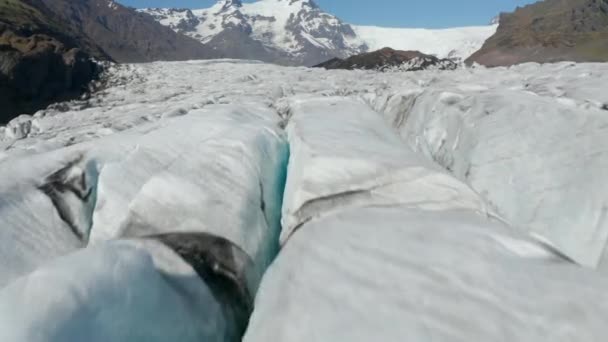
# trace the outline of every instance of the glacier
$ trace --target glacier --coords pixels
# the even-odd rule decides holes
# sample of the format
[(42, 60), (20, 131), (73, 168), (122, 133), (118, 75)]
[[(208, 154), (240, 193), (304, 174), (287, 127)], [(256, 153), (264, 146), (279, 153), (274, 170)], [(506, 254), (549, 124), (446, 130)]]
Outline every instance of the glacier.
[(418, 341), (567, 341), (571, 340), (600, 341), (605, 332), (601, 318), (608, 314), (608, 302), (602, 285), (596, 287), (589, 284), (606, 284), (607, 278), (589, 270), (578, 268), (544, 242), (512, 229), (468, 186), (412, 151), (376, 112), (362, 108), (357, 102), (329, 97), (295, 104), (287, 130), (292, 149), (283, 209), (284, 227), (281, 253), (265, 275), (245, 341), (374, 341), (401, 341), (406, 338)]
[(416, 50), (426, 54), (434, 55), (440, 59), (447, 58), (451, 58), (465, 60), (482, 47), (485, 41), (495, 33), (498, 27), (497, 23), (492, 25), (482, 26), (459, 27), (442, 29), (404, 28), (387, 28), (383, 27), (355, 25), (353, 28), (358, 37), (368, 46), (370, 51), (379, 50), (386, 47), (390, 47), (396, 50)]
[(0, 333), (1, 341), (63, 341), (67, 339), (99, 341), (196, 341), (255, 341), (354, 340), (434, 340), (603, 341), (603, 318), (608, 310), (605, 298), (608, 225), (605, 218), (608, 194), (603, 177), (607, 168), (608, 97), (602, 89), (608, 80), (608, 66), (601, 64), (527, 64), (506, 68), (464, 68), (453, 71), (394, 72), (326, 70), (271, 65), (251, 61), (211, 60), (110, 66), (104, 87), (88, 98), (57, 104), (32, 116), (19, 117), (0, 129)]
[(226, 331), (227, 325), (219, 303), (187, 264), (165, 247), (158, 245), (123, 241), (98, 245), (61, 257), (26, 277), (19, 279), (0, 291), (0, 338), (4, 341), (167, 341), (225, 341), (230, 340), (222, 332)]
[[(277, 252), (280, 227), (280, 211), (288, 147), (280, 126), (281, 118), (266, 106), (228, 105), (190, 110), (187, 116), (171, 110), (156, 121), (123, 129), (121, 118), (115, 134), (108, 134), (110, 120), (92, 120), (90, 128), (101, 136), (76, 143), (69, 137), (64, 148), (41, 147), (45, 152), (22, 151), (0, 162), (3, 174), (1, 247), (0, 322), (8, 324), (0, 335), (3, 341), (47, 341), (80, 340), (93, 333), (97, 341), (170, 340), (197, 341), (238, 341), (245, 328), (255, 293), (263, 272)], [(47, 119), (68, 119), (60, 114)], [(73, 121), (79, 128), (83, 121)]]

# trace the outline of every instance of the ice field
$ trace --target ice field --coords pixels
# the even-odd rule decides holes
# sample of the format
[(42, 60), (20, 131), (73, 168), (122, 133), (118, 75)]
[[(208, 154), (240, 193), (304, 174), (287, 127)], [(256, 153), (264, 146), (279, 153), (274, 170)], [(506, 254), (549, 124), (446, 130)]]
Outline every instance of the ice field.
[(57, 104), (32, 116), (21, 116), (0, 129), (0, 340), (10, 342), (85, 340), (90, 341), (377, 341), (604, 341), (608, 308), (608, 220), (608, 91), (608, 65), (563, 63), (549, 65), (527, 64), (508, 68), (410, 72), (336, 71), (278, 66), (245, 61), (219, 60), (111, 66), (102, 89), (83, 100)]

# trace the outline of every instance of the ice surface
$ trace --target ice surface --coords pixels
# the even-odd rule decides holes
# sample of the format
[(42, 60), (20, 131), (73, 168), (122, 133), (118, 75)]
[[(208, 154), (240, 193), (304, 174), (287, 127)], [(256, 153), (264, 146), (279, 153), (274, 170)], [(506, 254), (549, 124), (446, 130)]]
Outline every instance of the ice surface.
[[(600, 88), (607, 77), (598, 74), (594, 77), (580, 75), (577, 67), (563, 65), (547, 71), (558, 74), (558, 79), (549, 81), (545, 75), (528, 76), (524, 89), (492, 85), (496, 80), (485, 81), (487, 89), (462, 86), (456, 88), (432, 87), (395, 96), (385, 109), (388, 118), (415, 150), (427, 155), (473, 187), (506, 219), (515, 227), (534, 232), (550, 241), (571, 258), (584, 265), (597, 268), (608, 239), (608, 222), (606, 218), (608, 207), (608, 185), (600, 180), (608, 169), (608, 148), (606, 144), (607, 114), (592, 102), (604, 102), (607, 95), (591, 92)], [(400, 117), (399, 109), (403, 106), (408, 107), (407, 118)], [(512, 73), (529, 71), (524, 67)]]
[(298, 228), (310, 220), (353, 206), (413, 206), (431, 210), (444, 210), (448, 208), (470, 209), (485, 213), (484, 204), (470, 188), (454, 179), (434, 164), (416, 155), (404, 144), (379, 115), (358, 101), (335, 97), (295, 99), (291, 106), (291, 119), (287, 128), (291, 150), (288, 172), (289, 181), (286, 186), (283, 210), (283, 220), (282, 243)]
[[(280, 229), (280, 207), (283, 189), (284, 167), (287, 161), (288, 147), (275, 121), (261, 119), (246, 108), (224, 107), (194, 111), (186, 117), (176, 119), (165, 127), (148, 133), (120, 146), (126, 154), (105, 163), (99, 180), (99, 196), (91, 238), (93, 242), (118, 237), (131, 237), (173, 232), (204, 232), (224, 237), (241, 247), (254, 259), (260, 275), (275, 253), (278, 233)], [(270, 119), (277, 114), (267, 110), (256, 115), (267, 114)]]
[[(32, 270), (36, 263), (60, 255), (87, 244), (114, 238), (143, 236), (174, 232), (206, 232), (227, 238), (242, 248), (254, 259), (259, 277), (276, 252), (285, 164), (288, 156), (287, 145), (277, 125), (279, 119), (275, 112), (267, 110), (251, 113), (249, 109), (233, 106), (222, 106), (213, 110), (205, 109), (192, 111), (189, 116), (165, 120), (91, 142), (86, 142), (54, 153), (68, 156), (74, 155), (95, 162), (100, 174), (86, 178), (95, 187), (94, 198), (90, 200), (95, 207), (95, 211), (83, 207), (79, 214), (86, 215), (91, 222), (84, 233), (82, 241), (74, 238), (73, 231), (62, 222), (50, 200), (39, 187), (34, 179), (19, 188), (11, 187), (2, 198), (8, 203), (2, 206), (6, 247), (1, 252), (9, 262), (1, 264), (11, 270), (2, 272), (3, 283), (14, 276)], [(47, 165), (39, 156), (27, 157), (15, 163)], [(42, 216), (36, 225), (36, 215)], [(73, 208), (80, 204), (72, 203)]]
[(66, 153), (36, 156), (27, 160), (15, 160), (10, 164), (0, 164), (3, 179), (0, 183), (0, 267), (0, 288), (7, 284), (10, 280), (33, 270), (41, 263), (79, 248), (85, 246), (92, 223), (90, 219), (94, 208), (96, 197), (96, 169), (93, 161), (84, 162), (81, 155), (77, 153)]
[(0, 340), (10, 342), (114, 341), (119, 342), (146, 341), (226, 341), (227, 323), (224, 318), (220, 305), (192, 268), (166, 247), (154, 242), (122, 241), (101, 244), (60, 258), (29, 275), (14, 282), (0, 292)]
[[(104, 314), (157, 312), (155, 304), (173, 306), (176, 318), (192, 315), (190, 322), (215, 322), (215, 329), (157, 323), (168, 330), (164, 340), (180, 340), (179, 332), (212, 338), (236, 332), (225, 318), (226, 303), (206, 300), (213, 283), (193, 276), (192, 250), (175, 248), (187, 266), (174, 261), (170, 249), (142, 246), (141, 235), (168, 242), (176, 234), (211, 234), (226, 238), (251, 258), (253, 271), (258, 278), (278, 246), (279, 218), (283, 212), (282, 250), (264, 279), (246, 341), (355, 340), (402, 340), (406, 338), (443, 341), (603, 341), (601, 318), (606, 316), (606, 259), (608, 190), (604, 181), (608, 160), (608, 97), (603, 89), (608, 82), (608, 65), (562, 63), (550, 65), (527, 64), (510, 68), (475, 68), (444, 72), (387, 73), (288, 68), (243, 61), (220, 60), (114, 66), (110, 70), (107, 87), (87, 99), (53, 106), (32, 116), (22, 116), (0, 130), (0, 289), (0, 319), (16, 329), (1, 331), (0, 340), (37, 340), (36, 327), (48, 327), (48, 339), (72, 332), (81, 337), (75, 322), (86, 322), (87, 303), (100, 304), (96, 299), (117, 298)], [(188, 307), (178, 300), (181, 292), (166, 284), (166, 275), (184, 266), (187, 283), (197, 281), (191, 296), (209, 307)], [(151, 288), (127, 309), (129, 284), (150, 283)], [(286, 158), (289, 177), (280, 209)], [(116, 328), (116, 340), (134, 337)], [(161, 268), (158, 255), (171, 255)], [(132, 327), (137, 328), (137, 315), (130, 316)], [(247, 284), (255, 294), (256, 278)], [(12, 308), (21, 309), (9, 321)], [(110, 318), (101, 322), (116, 327)], [(40, 313), (30, 309), (40, 303)]]
[(523, 341), (527, 342), (582, 341), (602, 342), (606, 336), (604, 318), (608, 312), (607, 277), (555, 259), (536, 243), (511, 231), (501, 224), (493, 223), (470, 212), (449, 210), (438, 212), (404, 208), (372, 208), (352, 208), (303, 225), (290, 239), (266, 274), (256, 300), (256, 307), (244, 341), (392, 341)]
[(277, 259), (266, 273), (256, 301), (256, 307), (244, 341), (402, 341), (406, 339), (416, 341), (601, 341), (606, 334), (602, 318), (608, 313), (608, 297), (603, 289), (608, 283), (608, 278), (570, 263), (542, 243), (509, 227), (485, 211), (481, 199), (465, 185), (408, 150), (378, 115), (352, 101), (328, 98), (321, 100), (310, 99), (292, 106), (292, 118), (287, 129), (292, 147), (284, 206), (284, 245)]

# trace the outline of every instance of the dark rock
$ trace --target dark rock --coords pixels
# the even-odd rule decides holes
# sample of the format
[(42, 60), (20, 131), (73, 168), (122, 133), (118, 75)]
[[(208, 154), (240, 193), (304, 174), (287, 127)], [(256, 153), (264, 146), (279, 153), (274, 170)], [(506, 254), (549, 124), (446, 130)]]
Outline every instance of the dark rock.
[(46, 107), (53, 102), (77, 98), (87, 91), (89, 82), (97, 77), (101, 70), (97, 64), (90, 59), (89, 55), (77, 48), (70, 48), (54, 38), (46, 35), (36, 34), (25, 36), (18, 35), (4, 27), (0, 29), (0, 123), (4, 123), (21, 114), (31, 114)]
[(67, 225), (78, 239), (85, 244), (88, 240), (88, 236), (92, 223), (92, 214), (96, 199), (97, 175), (96, 166), (93, 161), (86, 161), (82, 155), (80, 155), (65, 166), (48, 177), (39, 188), (44, 194), (48, 196), (62, 221)]
[(457, 64), (451, 60), (447, 59), (440, 59), (434, 56), (424, 54), (418, 51), (404, 51), (394, 50), (390, 48), (385, 48), (380, 50), (368, 53), (352, 56), (346, 59), (334, 58), (315, 66), (327, 69), (366, 70), (371, 70), (386, 71), (390, 70), (407, 71), (417, 71), (430, 69), (447, 70), (453, 70), (457, 68)]
[(99, 75), (100, 69), (91, 59), (122, 62), (144, 62), (160, 60), (185, 60), (218, 57), (219, 55), (196, 40), (182, 35), (156, 22), (152, 17), (121, 5), (111, 0), (12, 0), (0, 2), (0, 123), (5, 123), (20, 114), (31, 114), (55, 102), (78, 98), (87, 91), (89, 83)]
[(223, 311), (227, 322), (233, 326), (226, 330), (234, 332), (233, 336), (227, 336), (225, 340), (232, 342), (240, 341), (245, 332), (250, 316), (253, 311), (253, 296), (250, 290), (250, 280), (248, 272), (252, 272), (254, 265), (250, 257), (238, 246), (226, 239), (205, 233), (170, 233), (147, 237), (161, 242), (170, 248), (192, 267), (203, 281), (210, 289), (215, 297), (222, 305)]

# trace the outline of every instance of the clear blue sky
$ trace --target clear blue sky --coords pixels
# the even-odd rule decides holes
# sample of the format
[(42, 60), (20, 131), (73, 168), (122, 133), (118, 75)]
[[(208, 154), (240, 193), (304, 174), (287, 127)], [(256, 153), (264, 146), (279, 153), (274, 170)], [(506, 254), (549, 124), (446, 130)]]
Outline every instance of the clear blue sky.
[[(336, 15), (347, 22), (357, 24), (396, 27), (426, 27), (430, 28), (477, 25), (487, 24), (493, 17), (502, 11), (511, 11), (519, 6), (535, 2), (534, 0), (314, 0), (325, 10)], [(211, 0), (117, 0), (123, 4), (134, 7), (176, 7), (203, 8), (211, 6), (215, 1)]]

